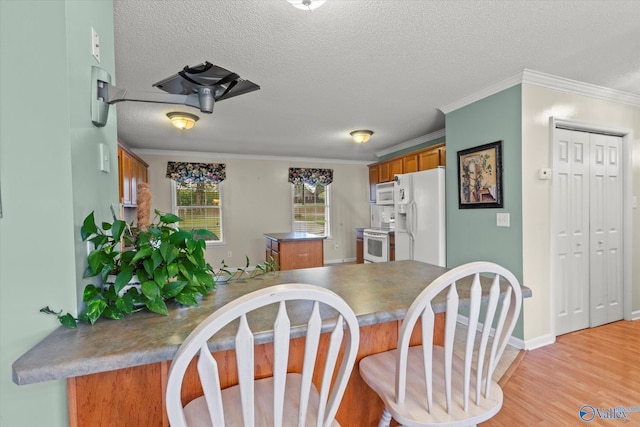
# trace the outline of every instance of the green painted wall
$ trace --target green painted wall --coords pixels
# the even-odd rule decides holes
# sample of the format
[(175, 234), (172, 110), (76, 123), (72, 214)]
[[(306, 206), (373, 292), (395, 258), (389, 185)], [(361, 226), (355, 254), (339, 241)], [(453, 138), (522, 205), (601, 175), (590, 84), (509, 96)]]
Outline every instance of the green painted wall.
[[(75, 312), (79, 304), (78, 292), (84, 285), (80, 279), (85, 266), (86, 248), (77, 236), (82, 220), (89, 211), (96, 210), (98, 216), (107, 216), (109, 203), (117, 201), (116, 133), (114, 113), (106, 128), (100, 129), (91, 126), (89, 108), (89, 67), (95, 62), (90, 53), (90, 28), (95, 27), (101, 38), (102, 67), (114, 74), (113, 31), (113, 5), (111, 0), (50, 0), (44, 1), (0, 0), (0, 159), (0, 176), (3, 216), (0, 220), (0, 367), (0, 426), (67, 426), (66, 388), (63, 380), (23, 386), (14, 385), (11, 375), (11, 363), (59, 325), (55, 319), (39, 313), (39, 309), (46, 305)], [(98, 170), (98, 142), (105, 142), (112, 154), (112, 173), (106, 174)]]
[[(522, 282), (522, 212), (521, 141), (522, 130), (521, 86), (517, 85), (447, 114), (446, 121), (447, 166), (446, 170), (447, 224), (447, 267), (453, 267), (472, 261), (484, 260), (498, 263), (511, 270)], [(503, 191), (504, 208), (496, 209), (458, 209), (458, 180), (457, 151), (493, 142), (503, 140)], [(510, 227), (496, 227), (496, 213), (510, 213)], [(523, 328), (521, 320), (514, 333), (515, 337), (523, 338)]]

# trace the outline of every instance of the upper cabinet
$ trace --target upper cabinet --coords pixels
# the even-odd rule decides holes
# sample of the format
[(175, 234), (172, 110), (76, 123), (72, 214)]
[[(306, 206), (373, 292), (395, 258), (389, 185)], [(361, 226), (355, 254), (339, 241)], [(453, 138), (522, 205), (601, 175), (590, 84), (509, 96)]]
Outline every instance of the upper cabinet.
[(375, 188), (378, 183), (393, 181), (395, 175), (399, 174), (416, 172), (435, 168), (446, 165), (446, 146), (444, 142), (424, 149), (413, 152), (381, 162), (369, 165), (370, 202), (374, 203), (376, 198)]
[(137, 206), (137, 184), (141, 182), (148, 182), (147, 172), (148, 164), (134, 153), (125, 145), (119, 141), (118, 144), (118, 163), (119, 185), (119, 191), (121, 203), (126, 207), (133, 207)]

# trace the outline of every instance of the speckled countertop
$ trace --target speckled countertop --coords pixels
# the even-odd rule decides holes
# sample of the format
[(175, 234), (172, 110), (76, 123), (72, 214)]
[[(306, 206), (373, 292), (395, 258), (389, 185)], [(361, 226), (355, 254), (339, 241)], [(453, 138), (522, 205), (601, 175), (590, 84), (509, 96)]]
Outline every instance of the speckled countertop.
[(304, 232), (288, 232), (286, 233), (264, 233), (265, 237), (270, 239), (282, 242), (288, 241), (311, 240), (323, 240), (327, 237)]
[[(220, 285), (195, 307), (171, 306), (167, 316), (144, 311), (129, 316), (122, 320), (100, 320), (93, 326), (82, 324), (75, 330), (60, 327), (13, 363), (13, 381), (20, 385), (84, 375), (171, 360), (182, 342), (193, 329), (211, 313), (233, 299), (260, 288), (285, 283), (305, 283), (323, 286), (336, 292), (353, 308), (361, 326), (402, 319), (411, 303), (420, 291), (447, 269), (419, 262), (407, 260), (383, 263), (363, 264), (346, 264), (271, 273), (246, 281)], [(250, 319), (252, 330), (257, 331), (256, 343), (272, 340), (272, 324), (259, 318)], [(223, 332), (209, 344), (212, 351), (228, 349), (234, 346), (231, 331)], [(290, 309), (291, 325), (302, 324), (303, 314), (309, 308), (302, 305)], [(468, 298), (465, 287), (459, 290), (461, 305)], [(435, 311), (444, 311), (444, 298), (441, 303), (434, 305)], [(531, 297), (531, 291), (523, 286), (523, 297)], [(304, 335), (303, 329), (297, 335)]]

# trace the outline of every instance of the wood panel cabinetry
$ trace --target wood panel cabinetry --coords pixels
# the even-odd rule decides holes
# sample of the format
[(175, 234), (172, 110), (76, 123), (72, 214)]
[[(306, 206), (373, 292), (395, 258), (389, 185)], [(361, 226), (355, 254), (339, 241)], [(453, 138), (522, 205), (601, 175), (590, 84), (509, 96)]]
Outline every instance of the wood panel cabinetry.
[(123, 205), (127, 207), (133, 207), (137, 206), (137, 184), (141, 182), (148, 182), (148, 177), (147, 172), (148, 164), (135, 154), (127, 147), (119, 141), (118, 146), (118, 160), (119, 190), (120, 200)]
[(393, 181), (394, 175), (422, 171), (446, 165), (446, 147), (444, 142), (427, 148), (410, 153), (388, 160), (369, 165), (370, 202), (374, 204), (376, 200), (375, 185), (380, 183)]
[(364, 263), (364, 242), (363, 229), (356, 229), (356, 263), (360, 264)]
[(277, 233), (273, 234), (265, 235), (265, 260), (270, 262), (271, 258), (279, 264), (280, 271), (314, 267), (320, 267), (324, 265), (323, 239), (313, 235), (305, 237), (299, 235), (307, 233)]

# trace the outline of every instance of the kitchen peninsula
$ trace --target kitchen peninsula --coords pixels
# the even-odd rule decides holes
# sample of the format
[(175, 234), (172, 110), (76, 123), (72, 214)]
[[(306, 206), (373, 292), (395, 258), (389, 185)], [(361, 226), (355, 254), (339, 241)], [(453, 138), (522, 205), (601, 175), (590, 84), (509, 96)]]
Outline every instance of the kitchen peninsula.
[[(164, 394), (170, 361), (187, 335), (211, 313), (230, 301), (259, 288), (286, 283), (307, 283), (325, 287), (339, 294), (354, 310), (362, 330), (357, 360), (367, 355), (395, 348), (400, 322), (414, 298), (433, 280), (445, 272), (445, 268), (409, 260), (383, 263), (337, 265), (270, 273), (247, 281), (221, 285), (195, 307), (171, 307), (167, 317), (144, 311), (116, 321), (102, 319), (92, 326), (82, 324), (75, 330), (59, 328), (13, 363), (13, 380), (18, 385), (67, 378), (70, 426), (96, 426), (119, 425), (168, 426), (164, 408)], [(383, 404), (363, 382), (356, 367), (353, 372), (337, 417), (342, 426), (376, 426)], [(261, 362), (270, 358), (271, 324), (256, 319), (255, 331), (264, 331), (256, 335), (256, 358), (257, 374), (267, 375)], [(221, 365), (221, 372), (226, 372), (224, 366), (235, 363), (229, 353), (233, 351), (233, 340), (231, 335), (218, 337), (208, 344)], [(183, 386), (183, 401), (189, 401), (203, 393), (191, 376), (191, 382)], [(468, 285), (460, 283), (459, 290), (461, 305), (468, 303)], [(304, 336), (292, 337), (292, 351), (302, 351)], [(444, 297), (433, 306), (436, 312), (443, 313), (445, 305)], [(233, 374), (221, 379), (223, 386), (234, 384)], [(523, 288), (523, 297), (531, 297), (531, 290)], [(292, 325), (296, 325), (295, 305), (291, 317)], [(437, 320), (443, 326), (444, 315), (440, 314)], [(322, 319), (329, 324), (332, 319)]]
[(279, 266), (279, 270), (288, 270), (315, 267), (320, 267), (324, 265), (324, 260), (323, 241), (326, 237), (304, 232), (290, 232), (286, 233), (264, 233), (266, 250), (265, 261), (270, 262), (272, 258)]

